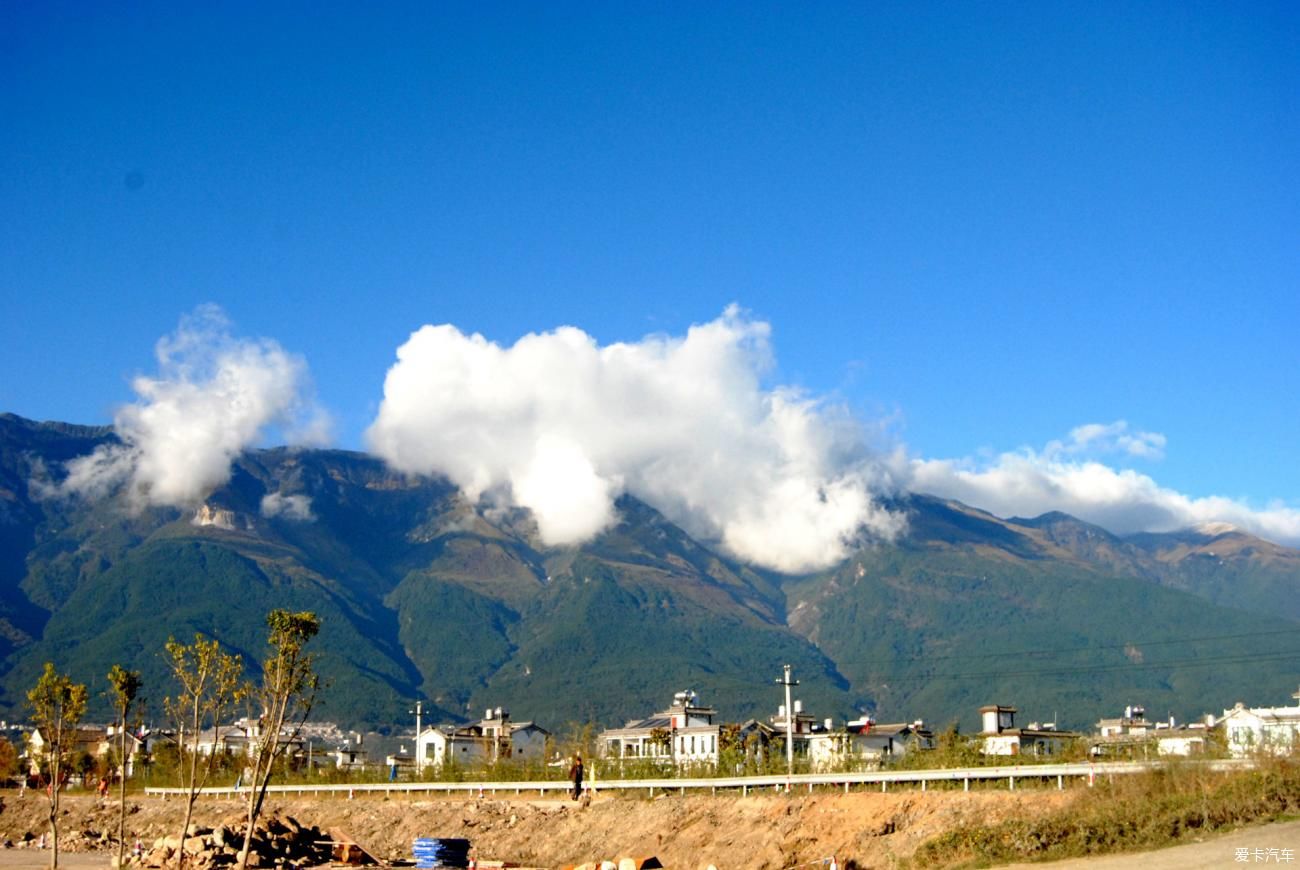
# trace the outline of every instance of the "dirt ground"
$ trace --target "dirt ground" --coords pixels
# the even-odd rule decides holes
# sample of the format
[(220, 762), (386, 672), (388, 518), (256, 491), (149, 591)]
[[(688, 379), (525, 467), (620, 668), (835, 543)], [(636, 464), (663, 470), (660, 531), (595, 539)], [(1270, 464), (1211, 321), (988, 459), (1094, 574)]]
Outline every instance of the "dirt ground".
[[(814, 865), (834, 855), (842, 867), (889, 868), (935, 833), (967, 823), (1042, 812), (1072, 798), (1071, 792), (1046, 790), (1013, 792), (919, 792), (738, 796), (664, 796), (653, 799), (601, 796), (586, 807), (565, 800), (489, 799), (471, 800), (381, 797), (271, 801), (267, 811), (290, 815), (305, 824), (347, 833), (382, 860), (409, 859), (411, 841), (418, 836), (466, 837), (472, 841), (477, 857), (548, 868), (601, 859), (655, 855), (669, 868), (789, 868)], [(112, 844), (105, 832), (116, 831), (116, 803), (101, 804), (91, 797), (69, 796), (61, 827), (61, 864), (73, 868), (107, 866)], [(0, 841), (13, 841), (15, 848), (0, 849), (0, 867), (47, 866), (49, 854), (39, 852), (30, 841), (44, 830), (47, 807), (43, 794), (0, 796)], [(184, 806), (180, 801), (138, 797), (129, 801), (128, 838), (139, 836), (148, 847), (157, 838), (177, 832)], [(239, 809), (235, 801), (200, 802), (194, 815), (197, 824), (210, 825)], [(1224, 845), (1213, 854), (1229, 859), (1219, 866), (1230, 866), (1234, 853)]]
[[(657, 796), (653, 800), (599, 795), (588, 807), (564, 799), (430, 799), (425, 797), (305, 798), (269, 801), (268, 811), (290, 815), (304, 824), (345, 832), (381, 859), (409, 858), (412, 839), (422, 836), (465, 837), (472, 841), (477, 857), (548, 867), (626, 856), (656, 855), (669, 868), (789, 868), (836, 856), (842, 867), (850, 857), (861, 867), (890, 867), (892, 856), (909, 855), (926, 837), (963, 822), (1039, 811), (1070, 797), (1058, 792), (915, 792), (747, 796)], [(61, 851), (76, 853), (111, 848), (106, 832), (116, 831), (116, 804), (102, 805), (92, 797), (69, 796), (61, 829)], [(129, 801), (128, 842), (138, 835), (147, 846), (164, 835), (177, 833), (183, 808), (180, 800), (138, 797)], [(47, 809), (43, 794), (5, 795), (0, 813), (0, 841), (23, 842), (41, 834)], [(195, 811), (196, 823), (210, 825), (239, 808), (234, 801), (200, 802)]]

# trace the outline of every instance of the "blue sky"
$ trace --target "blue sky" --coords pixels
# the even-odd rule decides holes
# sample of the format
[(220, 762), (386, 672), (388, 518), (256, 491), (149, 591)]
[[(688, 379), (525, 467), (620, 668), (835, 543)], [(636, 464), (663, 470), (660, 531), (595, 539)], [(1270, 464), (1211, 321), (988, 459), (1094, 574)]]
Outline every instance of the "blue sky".
[(377, 11), (352, 4), (8, 4), (0, 14), (0, 219), (0, 409), (39, 419), (106, 423), (134, 394), (130, 378), (157, 370), (153, 345), (204, 302), (220, 305), (240, 336), (266, 336), (305, 359), (339, 445), (357, 448), (378, 413), (395, 352), (420, 325), (448, 323), (508, 347), (524, 334), (573, 324), (604, 345), (715, 321), (731, 302), (771, 329), (772, 368), (762, 378), (843, 403), (871, 426), (882, 420), (912, 458), (986, 464), (1022, 447), (1042, 459), (1085, 424), (1128, 423), (1123, 432), (1161, 435), (1159, 450), (1102, 450), (1108, 468), (1132, 468), (1178, 494), (1299, 507), (1300, 283), (1300, 9), (1294, 3), (1169, 3), (1072, 4), (385, 4)]

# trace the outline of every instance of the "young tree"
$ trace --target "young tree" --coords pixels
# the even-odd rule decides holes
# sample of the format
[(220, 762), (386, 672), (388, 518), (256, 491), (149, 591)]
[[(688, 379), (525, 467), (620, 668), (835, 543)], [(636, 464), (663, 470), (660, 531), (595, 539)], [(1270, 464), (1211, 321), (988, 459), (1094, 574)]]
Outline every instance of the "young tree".
[(312, 612), (294, 613), (278, 608), (267, 615), (269, 654), (264, 661), (261, 686), (249, 692), (249, 699), (261, 709), (256, 741), (250, 747), (249, 769), (251, 773), (246, 830), (243, 849), (240, 855), (240, 868), (246, 868), (255, 824), (260, 814), (275, 763), (300, 736), (302, 727), (314, 704), (320, 681), (314, 670), (314, 656), (305, 650), (306, 644), (319, 632), (319, 618)]
[(118, 843), (118, 867), (124, 867), (125, 847), (126, 785), (127, 767), (129, 756), (127, 725), (129, 712), (137, 697), (142, 686), (140, 672), (126, 670), (115, 664), (107, 674), (112, 702), (114, 707), (119, 745), (118, 759), (120, 768)]
[(76, 727), (85, 712), (87, 698), (85, 685), (73, 683), (69, 677), (56, 672), (53, 663), (47, 662), (42, 675), (34, 688), (29, 691), (27, 697), (32, 710), (32, 720), (43, 741), (41, 749), (49, 774), (49, 824), (52, 842), (51, 869), (58, 870), (58, 831), (59, 801), (69, 753), (75, 738)]
[[(227, 715), (242, 695), (241, 681), (243, 666), (241, 656), (222, 653), (219, 641), (206, 639), (202, 634), (196, 634), (193, 643), (186, 645), (170, 639), (165, 646), (173, 676), (180, 687), (178, 695), (164, 701), (167, 712), (177, 722), (180, 757), (178, 772), (187, 800), (177, 867), (183, 867), (185, 854), (183, 844), (188, 832), (195, 802), (216, 764), (220, 734)], [(213, 745), (204, 762), (200, 765), (198, 748), (201, 729), (210, 725), (213, 730)], [(188, 759), (185, 744), (186, 738), (190, 741)]]

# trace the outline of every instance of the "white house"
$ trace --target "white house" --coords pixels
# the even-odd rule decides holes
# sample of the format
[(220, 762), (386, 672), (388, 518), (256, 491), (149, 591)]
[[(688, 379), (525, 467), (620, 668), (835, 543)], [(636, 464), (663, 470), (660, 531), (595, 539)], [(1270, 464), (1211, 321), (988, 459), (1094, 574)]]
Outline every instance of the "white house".
[(716, 710), (697, 704), (697, 694), (691, 690), (675, 693), (672, 705), (668, 709), (648, 718), (630, 721), (622, 728), (605, 730), (600, 737), (604, 758), (650, 758), (666, 760), (678, 765), (697, 763), (717, 764), (719, 749), (720, 726), (715, 723)]
[(369, 760), (368, 751), (363, 745), (359, 737), (355, 744), (351, 741), (345, 741), (330, 753), (334, 758), (334, 764), (337, 769), (346, 771), (357, 770), (363, 770), (367, 767)]
[(810, 741), (814, 735), (825, 734), (831, 730), (831, 720), (819, 721), (814, 716), (803, 711), (802, 701), (795, 699), (793, 703), (793, 710), (789, 716), (784, 704), (778, 705), (777, 713), (768, 719), (775, 737), (784, 740), (788, 734), (795, 755), (803, 756), (809, 753)]
[(1199, 754), (1205, 751), (1207, 742), (1208, 728), (1204, 723), (1194, 723), (1183, 725), (1175, 725), (1171, 723), (1168, 728), (1158, 728), (1156, 732), (1156, 740), (1157, 754), (1161, 756), (1175, 756), (1184, 757)]
[[(105, 731), (102, 727), (84, 726), (67, 728), (63, 732), (62, 746), (65, 748), (61, 754), (67, 759), (83, 752), (95, 755), (104, 739)], [(27, 735), (27, 752), (29, 759), (29, 768), (32, 775), (38, 774), (49, 743), (47, 736), (41, 728), (33, 728)]]
[(1167, 721), (1150, 721), (1145, 718), (1145, 709), (1140, 706), (1128, 706), (1121, 717), (1101, 719), (1097, 724), (1098, 734), (1093, 738), (1089, 753), (1094, 756), (1106, 755), (1136, 757), (1148, 757), (1153, 748), (1157, 756), (1188, 756), (1205, 751), (1207, 727), (1203, 722), (1179, 726), (1171, 715)]
[(105, 731), (104, 736), (95, 752), (97, 757), (116, 757), (121, 751), (122, 734), (126, 736), (126, 757), (124, 766), (119, 763), (119, 770), (129, 779), (135, 775), (136, 767), (148, 753), (148, 740), (149, 736), (147, 732), (136, 733), (128, 729), (120, 729), (115, 725), (108, 725)]
[(1041, 725), (1032, 722), (1028, 728), (1015, 728), (1014, 718), (1017, 708), (999, 705), (988, 705), (980, 709), (982, 723), (981, 742), (981, 752), (986, 755), (1017, 755), (1021, 754), (1050, 755), (1058, 753), (1066, 742), (1080, 736), (1078, 733), (1058, 730), (1053, 722)]
[(425, 729), (417, 741), (417, 755), (421, 760), (421, 766), (430, 765), (437, 767), (447, 763), (457, 764), (490, 763), (506, 758), (525, 761), (544, 759), (550, 732), (533, 722), (510, 722), (508, 711), (500, 707), (487, 710), (484, 718), (478, 722), (460, 726), (444, 725)]
[[(1249, 708), (1239, 702), (1230, 710), (1226, 710), (1220, 720), (1229, 752), (1235, 756), (1243, 756), (1259, 751), (1275, 754), (1287, 754), (1300, 748), (1300, 703), (1295, 706), (1279, 707)], [(1291, 696), (1300, 702), (1300, 690)]]
[[(247, 755), (260, 738), (262, 730), (260, 720), (244, 717), (219, 729), (209, 728), (199, 732), (196, 748), (200, 756), (215, 753), (229, 755)], [(292, 756), (303, 752), (306, 743), (300, 735), (293, 735), (289, 729), (283, 729), (281, 733), (281, 743), (288, 746), (287, 752)], [(188, 735), (184, 741), (186, 747), (190, 746)]]
[(881, 764), (910, 752), (934, 747), (934, 734), (922, 722), (878, 724), (868, 717), (846, 723), (843, 729), (831, 730), (828, 723), (824, 730), (810, 735), (808, 742), (809, 759), (814, 769), (825, 770), (847, 763)]

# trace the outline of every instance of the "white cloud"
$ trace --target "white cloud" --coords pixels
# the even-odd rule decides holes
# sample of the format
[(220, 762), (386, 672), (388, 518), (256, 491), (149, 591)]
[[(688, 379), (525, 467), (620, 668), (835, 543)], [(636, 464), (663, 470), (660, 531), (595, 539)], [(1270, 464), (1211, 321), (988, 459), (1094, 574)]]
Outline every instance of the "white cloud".
[(1130, 433), (1122, 420), (1112, 424), (1091, 424), (1074, 429), (1067, 440), (1050, 442), (1041, 452), (1026, 447), (986, 461), (967, 459), (912, 460), (910, 489), (958, 500), (1002, 516), (1035, 516), (1048, 511), (1063, 511), (1122, 535), (1142, 531), (1166, 531), (1225, 522), (1264, 538), (1288, 545), (1300, 545), (1300, 510), (1276, 503), (1260, 510), (1236, 499), (1217, 496), (1193, 497), (1158, 484), (1152, 477), (1134, 470), (1112, 467), (1084, 454), (1091, 452), (1120, 452), (1133, 457), (1161, 456), (1167, 439), (1157, 433)]
[(581, 542), (615, 521), (614, 499), (624, 491), (642, 498), (697, 535), (716, 540), (740, 558), (788, 572), (827, 566), (844, 557), (863, 528), (883, 537), (900, 531), (902, 519), (880, 508), (870, 493), (889, 483), (891, 468), (865, 449), (861, 427), (839, 408), (790, 388), (764, 389), (760, 377), (771, 365), (768, 324), (748, 318), (733, 306), (715, 321), (694, 326), (682, 337), (652, 335), (638, 342), (602, 345), (573, 326), (525, 336), (508, 348), (448, 325), (421, 327), (399, 350), (385, 381), (384, 400), (366, 436), (371, 450), (400, 471), (446, 475), (473, 499), (502, 490), (514, 504), (532, 509), (544, 540), (553, 544)]
[(274, 424), (317, 440), (323, 433), (325, 416), (308, 397), (309, 383), (306, 362), (271, 339), (242, 339), (231, 336), (229, 323), (219, 308), (208, 304), (183, 318), (176, 332), (159, 340), (156, 348), (159, 370), (157, 377), (138, 376), (132, 385), (140, 400), (117, 410), (114, 427), (120, 443), (98, 447), (92, 454), (70, 461), (63, 489), (97, 498), (125, 481), (133, 505), (193, 505), (229, 479), (232, 460)]
[(313, 521), (315, 517), (311, 507), (311, 497), (302, 494), (286, 495), (277, 492), (264, 495), (260, 503), (260, 512), (266, 518), (282, 517), (289, 520), (308, 522)]
[(1162, 434), (1142, 431), (1130, 432), (1127, 421), (1121, 420), (1108, 424), (1090, 423), (1073, 428), (1066, 440), (1049, 442), (1043, 452), (1046, 456), (1055, 457), (1085, 454), (1097, 454), (1120, 453), (1131, 457), (1154, 460), (1163, 459), (1166, 439)]

